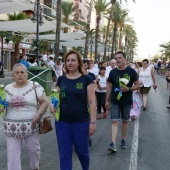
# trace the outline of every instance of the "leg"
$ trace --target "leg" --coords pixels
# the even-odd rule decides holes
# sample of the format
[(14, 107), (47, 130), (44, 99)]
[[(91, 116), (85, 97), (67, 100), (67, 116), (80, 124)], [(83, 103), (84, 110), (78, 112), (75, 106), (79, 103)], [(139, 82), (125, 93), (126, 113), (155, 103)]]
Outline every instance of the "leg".
[(126, 139), (126, 137), (128, 130), (129, 122), (123, 121), (122, 122), (122, 139)]
[(98, 118), (99, 120), (101, 117), (101, 94), (97, 92), (96, 91), (97, 104)]
[(7, 156), (8, 166), (8, 170), (21, 170), (21, 149), (22, 139), (20, 138), (6, 137), (7, 143)]
[(72, 170), (72, 144), (73, 144), (72, 140), (71, 127), (70, 123), (65, 123), (61, 121), (57, 122), (55, 122), (56, 132), (57, 139), (58, 143), (59, 154), (60, 158), (60, 170)]
[(111, 127), (111, 132), (112, 142), (114, 142), (115, 144), (116, 140), (116, 139), (118, 131), (118, 121), (120, 121), (120, 106), (119, 106), (115, 104), (111, 104), (111, 110), (110, 111), (112, 124)]
[(81, 123), (76, 123), (72, 124), (72, 128), (73, 140), (75, 146), (75, 150), (77, 154), (81, 164), (83, 170), (89, 170), (90, 157), (89, 156), (89, 122), (85, 122)]
[(143, 96), (143, 106), (146, 107), (147, 99), (148, 94), (147, 96), (147, 94), (143, 94), (142, 98)]
[(104, 93), (101, 93), (101, 104), (103, 108), (104, 112), (106, 112), (105, 104), (106, 102), (106, 92), (102, 92)]
[(37, 169), (39, 167), (40, 159), (40, 148), (39, 139), (40, 135), (39, 132), (35, 132), (34, 134), (27, 137), (25, 139), (26, 144), (29, 150), (30, 160), (30, 168), (33, 169)]
[(116, 139), (118, 131), (118, 121), (113, 122), (115, 121), (113, 121), (111, 127), (111, 134), (112, 142), (116, 143)]

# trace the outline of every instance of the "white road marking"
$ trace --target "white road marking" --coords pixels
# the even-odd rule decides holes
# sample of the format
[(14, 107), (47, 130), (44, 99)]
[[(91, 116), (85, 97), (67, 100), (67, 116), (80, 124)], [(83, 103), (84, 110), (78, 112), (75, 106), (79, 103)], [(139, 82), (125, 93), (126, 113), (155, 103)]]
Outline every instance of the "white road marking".
[(139, 117), (135, 120), (134, 129), (132, 144), (131, 154), (130, 161), (129, 170), (137, 170), (137, 166), (138, 154), (138, 144), (139, 132), (138, 134), (139, 130)]

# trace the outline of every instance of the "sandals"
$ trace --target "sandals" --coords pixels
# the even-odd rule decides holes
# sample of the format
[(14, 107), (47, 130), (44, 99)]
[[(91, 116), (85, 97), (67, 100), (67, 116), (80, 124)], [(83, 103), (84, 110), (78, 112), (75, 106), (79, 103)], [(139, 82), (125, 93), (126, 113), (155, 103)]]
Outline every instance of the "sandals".
[(101, 114), (98, 114), (97, 119), (97, 120), (101, 119)]
[(105, 112), (104, 111), (103, 118), (107, 118), (107, 113)]

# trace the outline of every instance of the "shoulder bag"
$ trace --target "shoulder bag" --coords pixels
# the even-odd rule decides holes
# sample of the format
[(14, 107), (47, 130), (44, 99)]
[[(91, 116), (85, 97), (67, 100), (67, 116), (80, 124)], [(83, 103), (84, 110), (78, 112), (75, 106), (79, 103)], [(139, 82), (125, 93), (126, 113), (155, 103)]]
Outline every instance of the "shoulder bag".
[[(39, 128), (39, 133), (41, 134), (45, 134), (51, 131), (52, 129), (53, 131), (53, 128), (51, 124), (50, 115), (46, 113), (40, 117)], [(35, 92), (37, 103), (37, 108), (38, 106), (38, 98), (36, 89), (34, 81), (33, 83)]]

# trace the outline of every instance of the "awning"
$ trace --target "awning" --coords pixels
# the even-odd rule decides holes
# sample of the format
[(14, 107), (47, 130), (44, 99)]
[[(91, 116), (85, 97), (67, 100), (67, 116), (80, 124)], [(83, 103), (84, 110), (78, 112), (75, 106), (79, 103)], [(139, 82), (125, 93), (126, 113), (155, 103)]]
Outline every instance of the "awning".
[[(79, 32), (73, 32), (71, 33), (60, 33), (60, 41), (66, 41), (78, 39), (84, 38), (86, 36), (85, 33)], [(39, 39), (41, 40), (54, 41), (55, 41), (56, 35), (54, 34), (49, 34), (45, 35), (39, 35)], [(34, 39), (36, 39), (36, 35), (30, 35), (27, 37)]]
[[(34, 23), (30, 20), (32, 19), (28, 19), (24, 20), (20, 20), (8, 21), (4, 21), (0, 22), (0, 31), (12, 31), (16, 32), (31, 33), (36, 33), (36, 23)], [(56, 29), (56, 21), (48, 21), (45, 19), (43, 19), (44, 24), (41, 26), (39, 26), (39, 32), (44, 32), (53, 30), (54, 32)], [(66, 24), (62, 23), (61, 24), (61, 28), (63, 28), (67, 26)]]
[(0, 0), (0, 14), (5, 14), (17, 11), (32, 10), (33, 10), (34, 6), (34, 3), (29, 3), (32, 1), (24, 0)]

